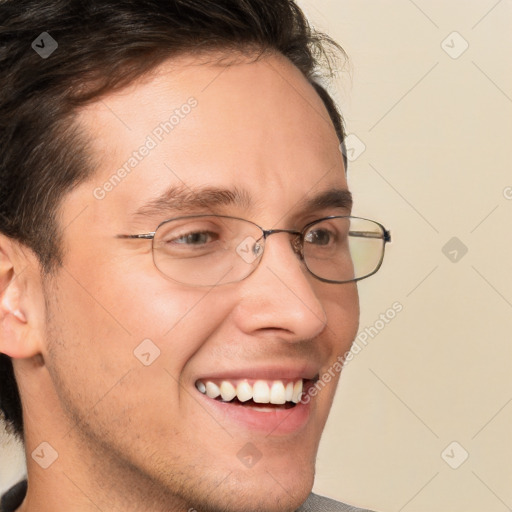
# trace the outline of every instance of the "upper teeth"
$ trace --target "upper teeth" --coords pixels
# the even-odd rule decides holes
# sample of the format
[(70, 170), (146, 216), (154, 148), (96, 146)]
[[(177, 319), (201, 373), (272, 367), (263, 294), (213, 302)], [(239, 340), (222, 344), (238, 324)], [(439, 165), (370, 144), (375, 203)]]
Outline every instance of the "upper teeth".
[(248, 380), (232, 381), (223, 380), (219, 382), (207, 381), (197, 381), (196, 386), (199, 391), (211, 398), (221, 397), (223, 401), (231, 401), (236, 397), (240, 402), (245, 402), (251, 399), (257, 403), (262, 403), (283, 404), (287, 401), (297, 403), (300, 401), (303, 388), (303, 380), (301, 379), (295, 382), (289, 381), (285, 383), (280, 380), (270, 381), (258, 380), (251, 384)]

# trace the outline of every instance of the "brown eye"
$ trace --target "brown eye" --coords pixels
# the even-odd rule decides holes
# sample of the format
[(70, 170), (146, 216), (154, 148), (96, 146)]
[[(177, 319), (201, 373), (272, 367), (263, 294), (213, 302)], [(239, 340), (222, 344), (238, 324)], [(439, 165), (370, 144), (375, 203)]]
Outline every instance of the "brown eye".
[(308, 233), (305, 238), (305, 241), (317, 245), (327, 245), (331, 242), (332, 238), (332, 233), (325, 229), (318, 229)]
[(173, 243), (187, 245), (204, 245), (218, 236), (215, 233), (203, 231), (204, 232), (194, 232), (183, 235), (171, 240), (168, 240), (168, 243)]

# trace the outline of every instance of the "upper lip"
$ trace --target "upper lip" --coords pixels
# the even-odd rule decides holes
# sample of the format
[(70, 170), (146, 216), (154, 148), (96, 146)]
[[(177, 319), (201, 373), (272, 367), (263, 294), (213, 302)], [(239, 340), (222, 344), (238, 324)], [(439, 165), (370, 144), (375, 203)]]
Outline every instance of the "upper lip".
[(299, 363), (295, 362), (294, 364), (282, 365), (269, 365), (249, 366), (245, 368), (239, 368), (235, 369), (231, 368), (223, 370), (217, 369), (212, 373), (205, 374), (197, 377), (195, 380), (205, 381), (209, 379), (222, 380), (233, 380), (245, 378), (259, 380), (288, 380), (295, 381), (301, 379), (310, 380), (315, 378), (319, 373), (319, 368), (310, 362), (305, 362)]

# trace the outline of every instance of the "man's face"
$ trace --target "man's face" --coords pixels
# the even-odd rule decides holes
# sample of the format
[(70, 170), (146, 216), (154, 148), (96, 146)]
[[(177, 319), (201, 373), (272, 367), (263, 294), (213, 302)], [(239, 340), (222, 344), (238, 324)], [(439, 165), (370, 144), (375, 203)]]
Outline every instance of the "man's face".
[[(223, 402), (199, 392), (196, 383), (249, 383), (282, 381), (283, 385), (323, 374), (349, 348), (358, 328), (358, 301), (355, 283), (338, 285), (321, 282), (309, 274), (291, 246), (289, 233), (269, 236), (260, 266), (245, 281), (214, 287), (190, 287), (168, 279), (154, 265), (151, 240), (119, 239), (115, 235), (153, 232), (162, 220), (189, 214), (214, 213), (242, 217), (263, 227), (301, 230), (309, 221), (330, 215), (349, 215), (348, 209), (332, 207), (306, 212), (302, 207), (309, 198), (333, 188), (348, 188), (336, 134), (321, 100), (296, 68), (277, 55), (254, 62), (242, 61), (225, 68), (182, 58), (166, 64), (144, 82), (104, 98), (81, 113), (79, 120), (94, 141), (90, 149), (98, 167), (94, 176), (71, 192), (63, 202), (59, 221), (64, 231), (64, 266), (47, 287), (47, 341), (43, 355), (49, 372), (47, 393), (56, 395), (59, 406), (51, 417), (65, 435), (50, 442), (79, 458), (80, 471), (91, 471), (106, 490), (114, 487), (158, 503), (190, 504), (199, 510), (292, 510), (305, 500), (312, 486), (317, 447), (334, 395), (338, 375), (306, 405), (257, 407)], [(229, 205), (173, 211), (160, 206), (137, 216), (136, 212), (175, 185), (187, 191), (208, 187), (245, 190), (253, 202), (252, 208)], [(137, 151), (138, 162), (111, 187), (105, 184)], [(155, 129), (180, 109), (167, 133)], [(139, 148), (146, 144), (150, 149), (144, 158)], [(181, 108), (193, 96), (192, 108)]]

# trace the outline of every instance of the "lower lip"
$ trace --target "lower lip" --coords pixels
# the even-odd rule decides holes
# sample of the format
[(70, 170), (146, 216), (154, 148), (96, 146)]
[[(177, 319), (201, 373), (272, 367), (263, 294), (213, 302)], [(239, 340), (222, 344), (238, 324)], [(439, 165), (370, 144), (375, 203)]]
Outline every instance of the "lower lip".
[(224, 417), (235, 423), (253, 431), (258, 431), (270, 435), (284, 435), (293, 433), (302, 429), (308, 421), (311, 415), (311, 402), (305, 403), (299, 402), (295, 407), (288, 409), (277, 408), (267, 412), (260, 411), (250, 408), (249, 406), (237, 405), (212, 399), (197, 391), (204, 400), (207, 406), (215, 415)]

